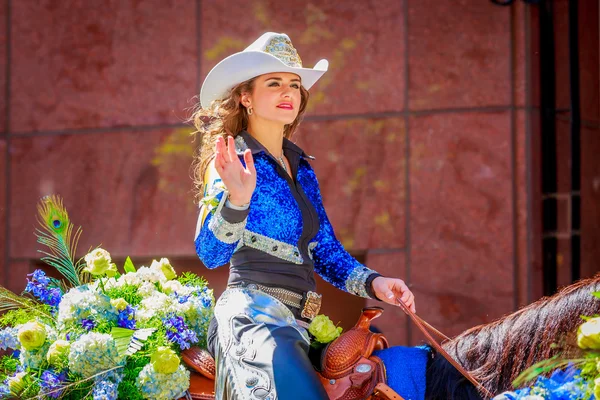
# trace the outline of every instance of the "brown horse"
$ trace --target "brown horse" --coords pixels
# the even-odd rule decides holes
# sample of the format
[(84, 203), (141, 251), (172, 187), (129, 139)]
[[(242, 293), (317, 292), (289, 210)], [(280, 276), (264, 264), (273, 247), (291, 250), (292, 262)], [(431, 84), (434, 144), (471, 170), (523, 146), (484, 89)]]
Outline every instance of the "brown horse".
[[(561, 347), (553, 344), (565, 344), (568, 338), (582, 322), (581, 316), (600, 314), (600, 301), (591, 294), (600, 290), (600, 275), (593, 278), (582, 280), (564, 288), (551, 297), (543, 298), (530, 305), (491, 323), (478, 326), (470, 329), (443, 344), (443, 348), (466, 370), (470, 372), (489, 392), (496, 394), (513, 389), (512, 382), (520, 373), (537, 362), (547, 359), (561, 351)], [(395, 377), (400, 375), (425, 376), (425, 400), (466, 400), (483, 398), (476, 388), (466, 379), (445, 359), (434, 351), (420, 371), (407, 371), (407, 362), (394, 357), (398, 350), (410, 348), (393, 347), (379, 351), (377, 355), (383, 359), (390, 387), (403, 396), (402, 388), (394, 386)], [(196, 374), (190, 390), (194, 399), (210, 399), (210, 381), (202, 381)]]
[[(568, 339), (583, 321), (581, 316), (591, 316), (600, 313), (600, 300), (593, 296), (593, 292), (600, 291), (600, 274), (593, 278), (581, 280), (564, 288), (551, 297), (543, 298), (525, 307), (494, 322), (469, 329), (443, 345), (444, 349), (492, 393), (496, 394), (513, 389), (512, 382), (520, 373), (537, 362), (547, 359), (562, 351), (562, 347), (552, 345), (566, 343)], [(427, 373), (427, 390), (426, 399), (476, 399), (481, 398), (473, 386), (467, 381), (441, 356), (435, 355), (428, 366)]]

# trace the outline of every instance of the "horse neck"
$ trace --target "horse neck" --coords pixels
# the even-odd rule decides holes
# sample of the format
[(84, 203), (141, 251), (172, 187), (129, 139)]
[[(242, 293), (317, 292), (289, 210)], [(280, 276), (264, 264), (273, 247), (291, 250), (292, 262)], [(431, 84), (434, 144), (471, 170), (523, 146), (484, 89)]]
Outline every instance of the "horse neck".
[(583, 280), (565, 288), (551, 297), (542, 299), (520, 310), (491, 323), (473, 328), (444, 344), (444, 349), (466, 369), (472, 373), (490, 392), (497, 393), (512, 389), (512, 381), (524, 370), (534, 364), (550, 357), (561, 350), (552, 344), (565, 344), (567, 335), (571, 334), (582, 322), (580, 316), (600, 314), (600, 301), (590, 294), (600, 289), (600, 276), (592, 279)]

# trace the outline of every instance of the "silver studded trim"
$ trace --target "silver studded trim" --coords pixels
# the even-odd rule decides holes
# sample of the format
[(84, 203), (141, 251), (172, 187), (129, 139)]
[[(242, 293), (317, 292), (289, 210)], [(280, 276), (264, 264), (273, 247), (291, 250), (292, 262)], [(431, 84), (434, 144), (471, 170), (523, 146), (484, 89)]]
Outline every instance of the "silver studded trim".
[(267, 253), (275, 257), (297, 264), (302, 264), (304, 261), (300, 251), (297, 246), (292, 245), (246, 229), (243, 232), (242, 237), (235, 250), (236, 251), (240, 249), (244, 245)]
[(213, 233), (218, 240), (225, 243), (230, 244), (238, 242), (241, 238), (247, 222), (247, 218), (240, 222), (236, 223), (231, 223), (227, 221), (222, 217), (221, 212), (222, 208), (228, 197), (228, 192), (225, 190), (218, 206), (208, 225), (209, 230)]
[(354, 268), (346, 280), (345, 283), (346, 290), (350, 293), (358, 296), (366, 298), (370, 298), (366, 290), (366, 281), (370, 275), (377, 272), (363, 266), (358, 266)]

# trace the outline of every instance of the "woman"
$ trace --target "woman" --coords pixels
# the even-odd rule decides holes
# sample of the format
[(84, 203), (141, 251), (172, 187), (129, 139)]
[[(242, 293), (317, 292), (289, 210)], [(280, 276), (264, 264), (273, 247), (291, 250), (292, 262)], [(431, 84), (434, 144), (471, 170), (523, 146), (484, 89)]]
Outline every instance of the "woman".
[(290, 141), (302, 118), (309, 98), (308, 89), (327, 71), (328, 61), (322, 60), (312, 69), (302, 68), (301, 61), (288, 36), (270, 32), (264, 34), (246, 49), (223, 60), (210, 71), (203, 84), (200, 97), (201, 107), (193, 116), (195, 125), (202, 136), (202, 143), (194, 165), (195, 181), (202, 204), (194, 241), (198, 255), (208, 269), (230, 263), (229, 287), (218, 300), (209, 332), (208, 345), (217, 362), (216, 399), (328, 399), (307, 357), (309, 339), (306, 328), (319, 309), (321, 298), (315, 291), (314, 271), (337, 288), (362, 297), (378, 299), (394, 305), (401, 301), (415, 311), (414, 296), (401, 279), (387, 278), (361, 264), (347, 253), (336, 238), (324, 208), (315, 174), (304, 151)]

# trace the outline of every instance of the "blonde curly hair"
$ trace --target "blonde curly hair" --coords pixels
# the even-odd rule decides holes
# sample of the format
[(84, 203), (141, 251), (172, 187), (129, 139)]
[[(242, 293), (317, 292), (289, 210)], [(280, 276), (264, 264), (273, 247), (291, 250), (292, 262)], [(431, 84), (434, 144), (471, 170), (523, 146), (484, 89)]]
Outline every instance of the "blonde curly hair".
[[(248, 92), (252, 94), (256, 77), (236, 85), (225, 98), (213, 101), (208, 108), (203, 108), (198, 104), (188, 122), (192, 122), (196, 129), (192, 134), (200, 140), (200, 145), (196, 149), (192, 166), (192, 172), (194, 191), (194, 203), (198, 204), (203, 197), (204, 189), (204, 178), (206, 170), (214, 155), (217, 138), (222, 136), (226, 141), (228, 136), (235, 137), (248, 126), (248, 115), (247, 110), (241, 103), (242, 93)], [(284, 137), (289, 139), (293, 136), (305, 113), (309, 97), (308, 91), (301, 85), (301, 101), (298, 114), (295, 120), (284, 127)]]

